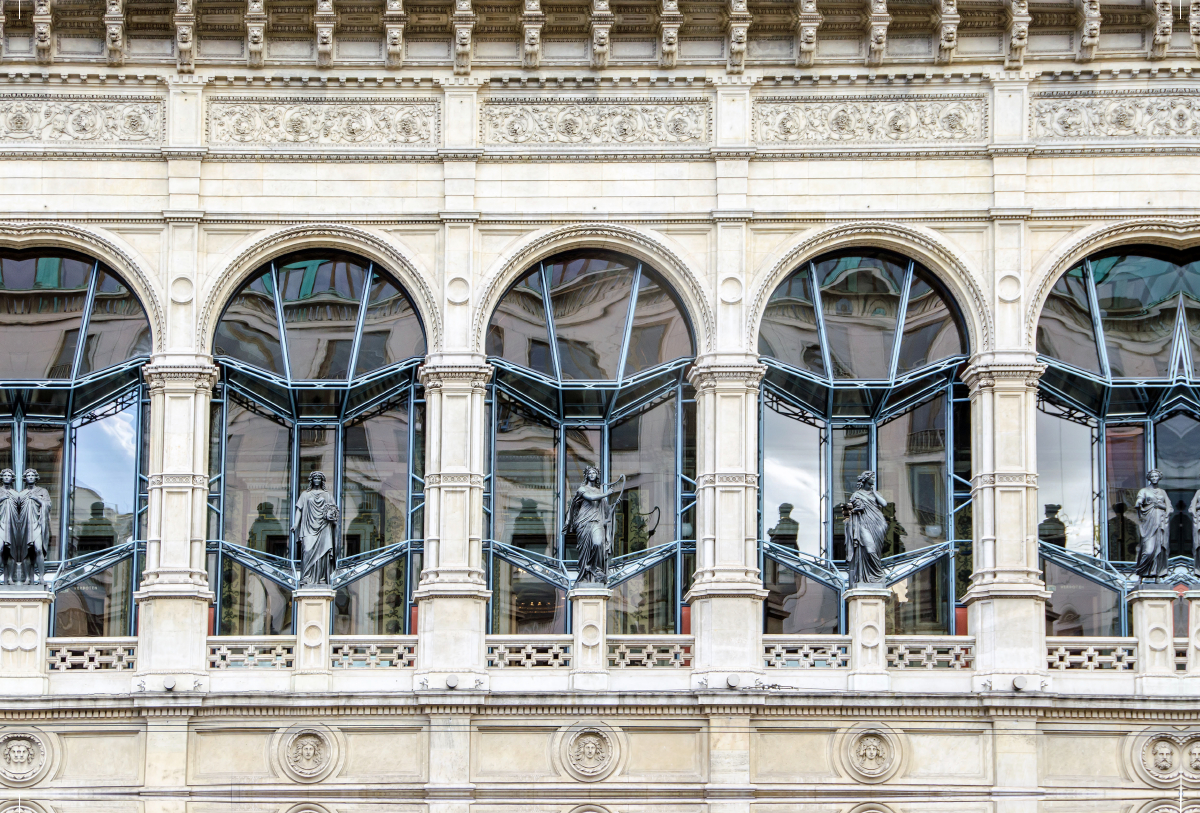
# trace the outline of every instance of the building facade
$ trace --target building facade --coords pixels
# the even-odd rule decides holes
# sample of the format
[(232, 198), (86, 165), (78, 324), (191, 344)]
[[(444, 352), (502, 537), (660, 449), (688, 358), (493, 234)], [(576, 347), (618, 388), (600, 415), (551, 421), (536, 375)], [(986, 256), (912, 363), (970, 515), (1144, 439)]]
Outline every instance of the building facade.
[[(4, 0), (0, 4), (0, 471), (0, 657), (0, 812), (507, 813), (1156, 813), (1200, 811), (1200, 219), (1200, 3), (1080, 0), (566, 0), (550, 1)], [(580, 587), (571, 504), (590, 467), (611, 487), (608, 585)], [(886, 523), (880, 583), (852, 584), (845, 507), (870, 471)], [(314, 559), (294, 532), (296, 505), (320, 471), (334, 522), (331, 560)]]

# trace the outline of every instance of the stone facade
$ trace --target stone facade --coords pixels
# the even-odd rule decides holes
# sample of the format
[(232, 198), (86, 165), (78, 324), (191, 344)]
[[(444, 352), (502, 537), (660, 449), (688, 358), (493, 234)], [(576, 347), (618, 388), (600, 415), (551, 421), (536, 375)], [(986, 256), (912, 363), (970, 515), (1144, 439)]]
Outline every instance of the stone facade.
[[(149, 523), (136, 638), (48, 638), (49, 594), (31, 590), (0, 593), (0, 812), (500, 813), (518, 809), (549, 813), (1165, 813), (1200, 810), (1200, 592), (1189, 592), (1190, 628), (1170, 634), (1172, 593), (1135, 596), (1131, 638), (1048, 641), (1037, 545), (1036, 321), (1056, 279), (1086, 255), (1120, 244), (1200, 246), (1200, 3), (842, 2), (501, 3), (314, 4), (5, 0), (0, 11), (0, 247), (70, 249), (99, 259), (123, 277), (144, 304), (151, 325)], [(426, 332), (425, 556), (414, 636), (337, 636), (330, 630), (328, 592), (298, 592), (295, 635), (250, 640), (206, 636), (211, 600), (204, 555), (213, 334), (226, 303), (253, 270), (290, 250), (347, 249), (388, 269), (410, 294)], [(835, 249), (888, 248), (930, 268), (960, 305), (969, 335), (975, 551), (966, 636), (887, 637), (878, 589), (853, 591), (844, 636), (764, 636), (757, 532), (759, 327), (769, 294), (800, 264)], [(650, 263), (675, 289), (695, 330), (698, 429), (696, 566), (687, 636), (613, 636), (587, 594), (574, 596), (577, 629), (562, 636), (489, 636), (482, 545), (487, 322), (505, 290), (534, 263), (575, 247), (611, 248)]]

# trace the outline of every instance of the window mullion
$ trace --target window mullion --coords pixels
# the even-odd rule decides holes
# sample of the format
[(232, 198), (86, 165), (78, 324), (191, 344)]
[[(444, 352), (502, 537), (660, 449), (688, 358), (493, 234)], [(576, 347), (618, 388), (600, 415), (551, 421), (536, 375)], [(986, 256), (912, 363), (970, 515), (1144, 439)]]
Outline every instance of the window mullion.
[[(814, 307), (814, 311), (823, 363), (825, 368), (825, 377), (832, 383), (834, 377), (829, 350), (829, 343), (826, 335), (820, 289), (817, 278), (817, 272), (814, 263), (809, 262), (809, 274), (810, 290)], [(832, 415), (832, 401), (828, 405), (827, 415)], [(828, 397), (832, 398), (832, 391)]]
[[(539, 263), (539, 276), (542, 292), (544, 314), (546, 320), (551, 359), (555, 378), (561, 382), (562, 378), (558, 349), (556, 330), (550, 299), (550, 282), (549, 275), (545, 268), (544, 263)], [(561, 395), (560, 397), (560, 415), (561, 413)]]
[(1102, 373), (1110, 385), (1112, 378), (1102, 324), (1096, 291), (1091, 260), (1086, 258), (1084, 262), (1085, 285), (1089, 299), (1089, 307), (1092, 317), (1094, 337)]
[(634, 272), (630, 300), (628, 306), (616, 376), (618, 384), (624, 379), (627, 355), (630, 345), (632, 327), (638, 298), (638, 292), (643, 265), (639, 262)]
[[(360, 305), (347, 371), (347, 381), (351, 381), (355, 378), (358, 355), (361, 351), (361, 345), (365, 323), (365, 319), (374, 277), (374, 265), (371, 261), (364, 276), (363, 290), (360, 296)], [(343, 404), (348, 400), (344, 399)]]
[(72, 381), (78, 376), (89, 326), (91, 313), (94, 306), (95, 296), (98, 285), (98, 273), (99, 261), (95, 261), (89, 279), (89, 283), (79, 329), (78, 337), (69, 377)]
[(894, 337), (889, 369), (889, 382), (894, 385), (897, 373), (898, 361), (903, 334), (903, 329), (905, 324), (912, 280), (914, 275), (914, 263), (911, 259), (908, 264), (902, 284), (901, 294)]
[[(274, 262), (270, 264), (273, 293), (273, 297), (275, 308), (285, 375), (290, 383), (292, 377), (290, 367), (287, 336), (284, 321), (282, 302), (282, 298), (279, 281), (279, 276)], [(295, 405), (293, 396), (293, 414), (295, 414)]]

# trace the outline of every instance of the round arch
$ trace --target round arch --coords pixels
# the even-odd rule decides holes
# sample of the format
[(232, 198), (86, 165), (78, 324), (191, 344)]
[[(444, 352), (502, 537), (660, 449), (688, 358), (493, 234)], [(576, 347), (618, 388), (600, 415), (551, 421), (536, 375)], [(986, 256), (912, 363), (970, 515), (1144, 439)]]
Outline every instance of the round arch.
[(1047, 254), (1034, 270), (1029, 288), (1035, 293), (1029, 300), (1029, 309), (1025, 318), (1024, 340), (1027, 347), (1034, 347), (1037, 325), (1044, 305), (1054, 285), (1065, 272), (1089, 255), (1108, 248), (1125, 244), (1150, 244), (1175, 249), (1185, 249), (1200, 245), (1200, 220), (1173, 220), (1162, 218), (1145, 218), (1110, 224), (1097, 224), (1074, 233), (1062, 241)]
[(138, 258), (136, 251), (107, 234), (77, 226), (50, 221), (35, 221), (16, 224), (0, 224), (0, 245), (18, 249), (28, 249), (40, 247), (54, 247), (72, 250), (95, 258), (105, 263), (127, 283), (145, 308), (151, 327), (152, 348), (155, 352), (165, 346), (166, 329), (165, 316), (159, 294), (143, 259)]
[(603, 248), (629, 254), (651, 265), (671, 285), (682, 301), (693, 327), (698, 351), (712, 350), (714, 318), (696, 274), (680, 256), (659, 239), (636, 229), (609, 224), (578, 224), (531, 234), (520, 244), (504, 254), (495, 262), (485, 278), (472, 321), (472, 349), (478, 351), (484, 346), (484, 338), (488, 322), (503, 295), (513, 283), (535, 263), (566, 250), (582, 248)]
[(794, 243), (778, 252), (764, 265), (770, 269), (759, 281), (750, 304), (745, 336), (746, 346), (752, 353), (757, 346), (757, 337), (768, 299), (777, 286), (802, 263), (838, 249), (854, 247), (869, 247), (886, 249), (902, 254), (920, 262), (946, 285), (964, 315), (973, 354), (992, 347), (994, 334), (992, 317), (983, 293), (965, 261), (931, 230), (881, 221), (870, 221), (861, 223), (843, 224), (827, 228), (813, 235), (804, 234)]
[(426, 333), (427, 353), (441, 347), (441, 317), (433, 292), (416, 263), (397, 245), (380, 235), (361, 228), (332, 225), (286, 227), (259, 238), (243, 249), (220, 270), (215, 280), (206, 292), (197, 322), (196, 347), (199, 352), (206, 352), (213, 340), (217, 322), (228, 301), (251, 274), (263, 264), (283, 254), (306, 249), (329, 248), (350, 251), (378, 263), (396, 278), (409, 294), (420, 317)]

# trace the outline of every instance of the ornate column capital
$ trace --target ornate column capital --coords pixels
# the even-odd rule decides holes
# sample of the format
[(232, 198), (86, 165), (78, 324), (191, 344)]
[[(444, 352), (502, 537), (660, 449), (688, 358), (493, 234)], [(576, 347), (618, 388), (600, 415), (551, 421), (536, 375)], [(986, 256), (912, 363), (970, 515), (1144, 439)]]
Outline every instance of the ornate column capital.
[(738, 363), (722, 362), (706, 363), (702, 362), (693, 366), (688, 373), (688, 380), (698, 391), (709, 389), (741, 386), (748, 390), (757, 390), (766, 372), (766, 366), (753, 362)]
[(418, 376), (421, 383), (427, 390), (446, 389), (458, 389), (485, 390), (493, 376), (494, 368), (486, 363), (472, 364), (433, 364), (427, 363), (418, 368)]
[(973, 363), (963, 371), (962, 378), (973, 394), (980, 390), (996, 388), (998, 381), (1001, 386), (1023, 386), (1030, 389), (1037, 388), (1041, 375), (1046, 371), (1046, 365), (1039, 363), (1008, 363), (990, 362), (988, 363)]
[(152, 362), (143, 367), (143, 374), (152, 393), (169, 389), (177, 391), (190, 389), (205, 390), (212, 390), (219, 379), (219, 368), (210, 364), (170, 364)]

